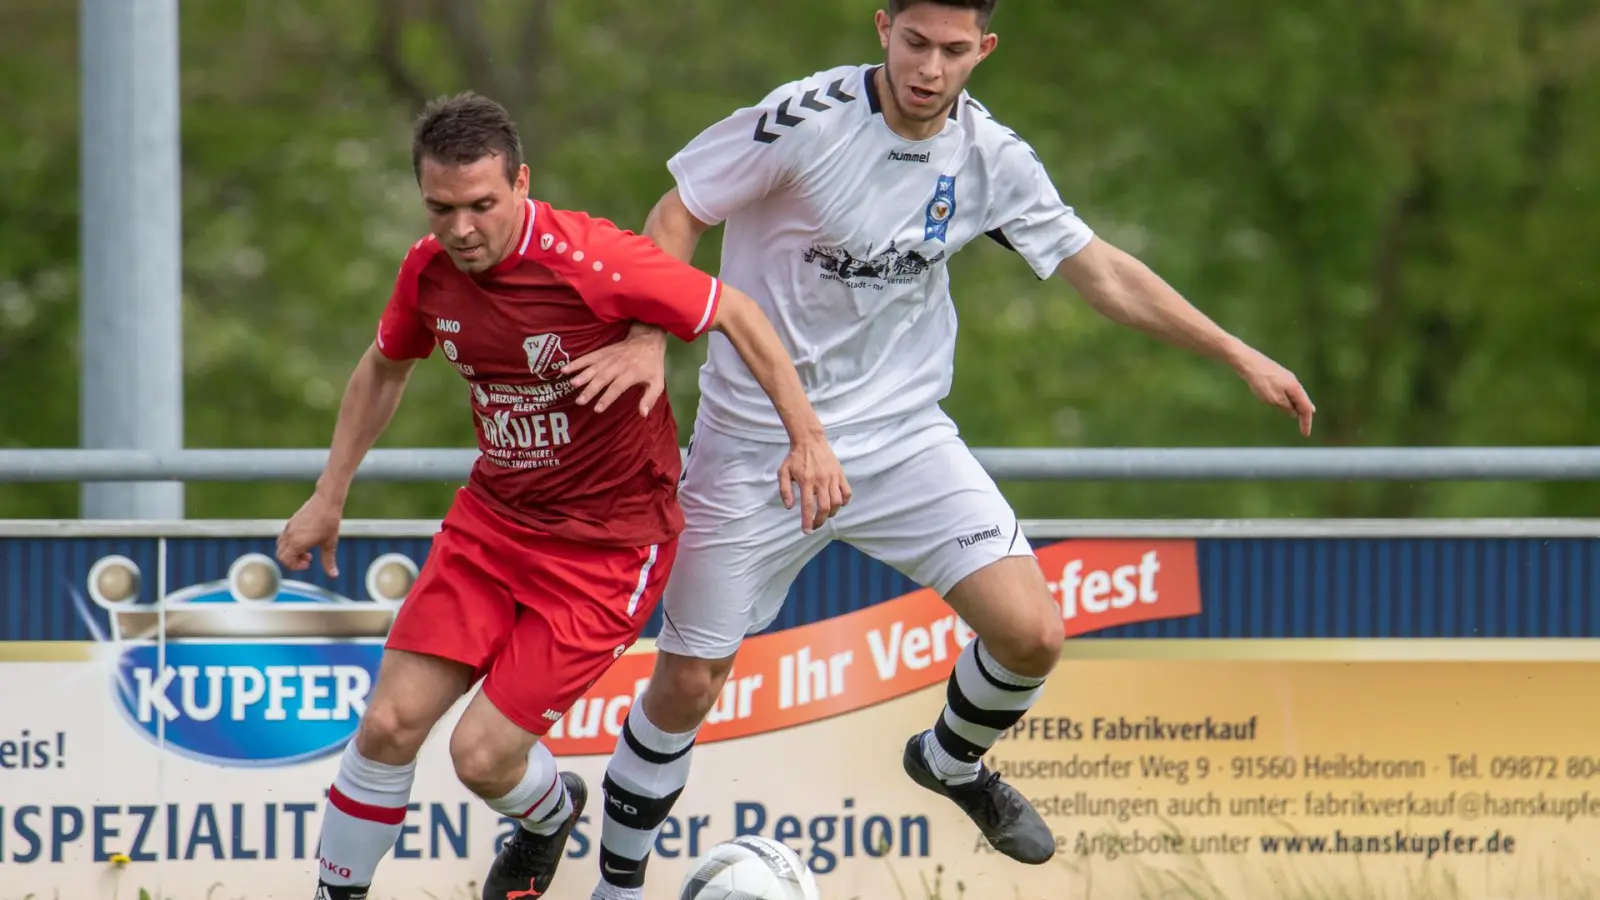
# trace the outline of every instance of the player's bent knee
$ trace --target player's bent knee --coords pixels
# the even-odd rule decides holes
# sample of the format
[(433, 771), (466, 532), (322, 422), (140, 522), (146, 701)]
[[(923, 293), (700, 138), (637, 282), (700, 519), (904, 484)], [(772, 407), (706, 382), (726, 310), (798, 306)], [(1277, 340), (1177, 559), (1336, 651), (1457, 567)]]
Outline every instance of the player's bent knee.
[(1018, 658), (1015, 662), (1017, 673), (1036, 677), (1049, 674), (1059, 662), (1064, 641), (1064, 631), (1060, 619), (1038, 625), (1036, 630), (1030, 632), (1018, 648)]
[(1052, 603), (1048, 610), (1017, 617), (996, 633), (981, 635), (985, 647), (995, 660), (1011, 672), (1028, 677), (1044, 677), (1050, 674), (1059, 662), (1065, 637), (1064, 625), (1056, 609)]
[(1008, 671), (1030, 678), (1042, 678), (1050, 674), (1058, 663), (1065, 635), (1061, 612), (1046, 586), (1037, 562), (1031, 557), (1016, 556), (997, 561), (974, 572), (956, 584), (945, 597), (978, 635), (989, 654)]
[(426, 717), (408, 709), (400, 702), (375, 697), (375, 702), (363, 713), (356, 737), (357, 750), (369, 760), (389, 765), (404, 765), (416, 758), (434, 723)]
[(527, 763), (527, 752), (519, 747), (510, 747), (501, 742), (480, 739), (459, 729), (452, 736), (450, 747), (452, 762), (458, 779), (468, 790), (485, 799), (493, 799), (506, 795), (516, 786)]
[(698, 727), (715, 704), (731, 669), (734, 658), (707, 660), (662, 653), (658, 656), (657, 665), (643, 699), (644, 710), (651, 723), (670, 733), (683, 733)]
[(1012, 633), (998, 637), (983, 637), (984, 648), (1006, 669), (1019, 675), (1038, 678), (1050, 674), (1059, 661), (1063, 639), (1058, 627), (1054, 632), (1044, 627), (1030, 631)]
[(490, 699), (488, 693), (480, 692), (469, 704), (451, 734), (449, 748), (456, 775), (463, 785), (480, 797), (491, 800), (508, 794), (522, 778), (530, 751), (538, 738), (514, 722)]
[(495, 799), (510, 792), (521, 779), (534, 738), (519, 731), (512, 735), (504, 728), (492, 727), (497, 724), (515, 728), (508, 723), (488, 723), (483, 721), (484, 716), (464, 716), (452, 733), (449, 748), (454, 769), (460, 782), (476, 795), (486, 799)]

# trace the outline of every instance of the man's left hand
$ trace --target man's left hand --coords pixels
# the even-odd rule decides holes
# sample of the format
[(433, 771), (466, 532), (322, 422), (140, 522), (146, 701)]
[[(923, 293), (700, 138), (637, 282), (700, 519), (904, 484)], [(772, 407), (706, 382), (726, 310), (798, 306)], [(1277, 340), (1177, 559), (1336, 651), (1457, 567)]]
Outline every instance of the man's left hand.
[(571, 384), (581, 390), (576, 402), (581, 406), (598, 399), (594, 407), (596, 412), (603, 412), (626, 391), (637, 386), (645, 387), (639, 403), (640, 415), (647, 415), (665, 390), (665, 364), (666, 333), (658, 327), (635, 323), (624, 340), (598, 349), (571, 362), (565, 368), (563, 374), (571, 376)]
[(1243, 348), (1233, 366), (1235, 370), (1260, 400), (1282, 410), (1287, 414), (1298, 419), (1302, 436), (1310, 436), (1315, 406), (1295, 376), (1289, 370), (1253, 348)]

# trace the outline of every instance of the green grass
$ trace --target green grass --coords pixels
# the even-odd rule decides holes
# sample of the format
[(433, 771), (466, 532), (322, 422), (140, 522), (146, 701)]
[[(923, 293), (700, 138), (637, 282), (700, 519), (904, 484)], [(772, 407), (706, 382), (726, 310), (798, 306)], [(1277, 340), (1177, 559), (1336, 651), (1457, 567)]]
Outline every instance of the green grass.
[[(1047, 895), (1025, 895), (1021, 886), (988, 882), (970, 895), (975, 900), (1238, 900), (1242, 897), (1278, 900), (1600, 900), (1600, 868), (1589, 863), (1587, 854), (1567, 848), (1553, 859), (1548, 851), (1526, 865), (1513, 861), (1510, 873), (1518, 883), (1517, 889), (1493, 887), (1486, 893), (1471, 893), (1453, 874), (1460, 864), (1419, 862), (1407, 866), (1406, 875), (1370, 872), (1363, 856), (1307, 856), (1317, 864), (1302, 866), (1269, 863), (1258, 856), (1205, 856), (1175, 853), (1161, 857), (1168, 865), (1158, 867), (1132, 856), (1110, 861), (1073, 856), (1069, 850), (1057, 859), (1062, 872), (1076, 876), (1081, 886), (1071, 891), (1054, 885)], [(889, 868), (900, 900), (968, 900), (968, 887), (959, 879), (947, 884), (945, 865), (938, 864), (930, 876), (919, 872), (917, 890), (910, 891), (894, 867)], [(1094, 884), (1097, 867), (1123, 867), (1118, 882), (1131, 878), (1136, 886), (1133, 895)], [(1217, 871), (1226, 865), (1239, 875), (1236, 888), (1220, 883)], [(1165, 833), (1183, 838), (1182, 830), (1168, 822)], [(854, 895), (846, 900), (879, 900)], [(1328, 865), (1337, 860), (1348, 864)]]
[[(1022, 887), (989, 881), (975, 889), (949, 875), (943, 863), (916, 874), (916, 883), (908, 884), (903, 871), (886, 862), (899, 900), (1237, 900), (1242, 897), (1282, 900), (1600, 900), (1600, 867), (1589, 864), (1586, 853), (1567, 848), (1560, 853), (1540, 852), (1539, 859), (1523, 862), (1509, 856), (1508, 877), (1515, 877), (1517, 890), (1493, 888), (1488, 896), (1470, 893), (1454, 876), (1461, 863), (1411, 863), (1404, 876), (1369, 871), (1368, 856), (1308, 856), (1306, 866), (1267, 862), (1258, 856), (1203, 856), (1189, 853), (1162, 855), (1163, 866), (1154, 866), (1133, 855), (1109, 860), (1074, 855), (1069, 847), (1054, 864), (1080, 885), (1072, 890), (1064, 889), (1064, 878), (1046, 896), (1025, 894)], [(1130, 878), (1136, 887), (1132, 895), (1096, 885), (1096, 873), (1116, 867), (1119, 890)], [(478, 900), (478, 884), (470, 882), (446, 896), (425, 895), (433, 900)], [(131, 894), (115, 888), (109, 900), (159, 900), (146, 888)], [(229, 892), (218, 882), (202, 900), (249, 900)], [(1239, 877), (1225, 879), (1238, 885), (1238, 893), (1229, 893), (1217, 875), (1224, 870)], [(29, 894), (13, 900), (62, 900), (58, 892), (51, 895)], [(1183, 831), (1168, 822), (1163, 832), (1182, 839)], [(822, 900), (884, 900), (856, 895), (848, 898), (825, 896)], [(1117, 837), (1115, 828), (1101, 833)], [(1287, 833), (1295, 829), (1281, 822)]]

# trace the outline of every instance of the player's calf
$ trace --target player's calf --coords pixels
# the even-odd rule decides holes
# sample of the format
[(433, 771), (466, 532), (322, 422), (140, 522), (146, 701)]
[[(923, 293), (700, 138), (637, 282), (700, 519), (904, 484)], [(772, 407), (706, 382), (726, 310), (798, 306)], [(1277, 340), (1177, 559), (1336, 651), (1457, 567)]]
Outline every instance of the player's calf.
[(1054, 834), (1025, 798), (982, 764), (982, 759), (1004, 732), (1020, 720), (1041, 696), (1043, 683), (1059, 659), (1064, 632), (1060, 614), (1048, 592), (1033, 556), (1005, 558), (970, 575), (947, 592), (946, 599), (977, 635), (961, 652), (947, 686), (947, 701), (933, 727), (908, 741), (902, 762), (915, 782), (956, 802), (997, 850), (1019, 861), (1036, 864), (1049, 860), (1055, 851)]
[(397, 841), (406, 815), (418, 752), (434, 724), (470, 684), (470, 669), (435, 657), (393, 650), (385, 653), (376, 684), (354, 739), (346, 746), (324, 810), (319, 839), (319, 900), (364, 900), (379, 863)]
[(616, 748), (608, 764), (604, 782), (605, 801), (600, 853), (601, 878), (591, 900), (640, 900), (646, 867), (656, 837), (687, 782), (693, 745), (701, 723), (713, 705), (731, 669), (733, 658), (703, 660), (660, 652), (647, 692), (630, 710)]
[(390, 765), (372, 760), (363, 754), (354, 740), (346, 745), (337, 775), (329, 788), (318, 845), (319, 900), (365, 900), (379, 862), (395, 844), (404, 823), (415, 771), (414, 759), (401, 765)]
[(586, 803), (587, 789), (579, 775), (560, 772), (555, 758), (537, 738), (497, 708), (487, 689), (474, 697), (451, 736), (450, 750), (457, 776), (467, 788), (485, 800), (490, 808), (519, 825), (501, 848), (484, 883), (483, 900), (538, 896), (547, 891), (555, 876), (567, 839)]

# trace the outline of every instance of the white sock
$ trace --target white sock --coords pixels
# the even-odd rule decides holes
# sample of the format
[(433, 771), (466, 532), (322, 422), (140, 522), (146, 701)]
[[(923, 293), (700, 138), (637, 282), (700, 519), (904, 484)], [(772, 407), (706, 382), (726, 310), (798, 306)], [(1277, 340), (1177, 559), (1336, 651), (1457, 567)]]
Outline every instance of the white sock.
[(643, 900), (643, 887), (620, 887), (601, 880), (591, 895), (590, 900)]
[(980, 767), (979, 762), (971, 762), (955, 758), (940, 744), (933, 731), (929, 730), (922, 735), (921, 747), (926, 761), (934, 773), (941, 781), (952, 785), (969, 783), (977, 779)]
[(500, 814), (518, 820), (522, 827), (536, 834), (546, 835), (553, 834), (561, 827), (572, 811), (572, 802), (559, 775), (557, 761), (542, 742), (535, 744), (529, 755), (524, 775), (518, 785), (503, 797), (488, 801), (489, 807)]
[(401, 831), (414, 778), (415, 764), (392, 766), (368, 760), (360, 754), (353, 739), (346, 746), (324, 810), (319, 843), (319, 879), (330, 886), (367, 886), (371, 884), (377, 865), (393, 846)]

